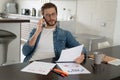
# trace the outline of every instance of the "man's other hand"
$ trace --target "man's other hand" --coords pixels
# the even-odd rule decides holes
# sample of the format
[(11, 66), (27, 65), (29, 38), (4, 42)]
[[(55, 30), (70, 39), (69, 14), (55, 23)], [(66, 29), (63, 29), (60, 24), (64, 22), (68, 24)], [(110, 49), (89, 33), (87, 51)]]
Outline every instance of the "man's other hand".
[(83, 62), (85, 58), (85, 56), (82, 52), (81, 55), (75, 59), (75, 62), (79, 64)]

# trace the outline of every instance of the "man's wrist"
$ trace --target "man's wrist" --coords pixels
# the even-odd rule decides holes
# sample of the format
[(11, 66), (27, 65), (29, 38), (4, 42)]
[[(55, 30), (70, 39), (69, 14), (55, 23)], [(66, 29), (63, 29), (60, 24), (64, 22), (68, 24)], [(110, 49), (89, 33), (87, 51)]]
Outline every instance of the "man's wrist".
[(35, 36), (37, 38), (41, 31), (37, 30), (36, 29)]

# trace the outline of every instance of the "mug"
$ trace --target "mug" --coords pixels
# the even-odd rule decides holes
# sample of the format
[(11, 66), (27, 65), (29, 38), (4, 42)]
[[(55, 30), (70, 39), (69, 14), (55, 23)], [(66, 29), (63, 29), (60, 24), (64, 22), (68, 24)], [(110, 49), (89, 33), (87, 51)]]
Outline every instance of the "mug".
[(102, 62), (105, 55), (101, 52), (95, 52), (93, 53), (94, 55), (94, 63), (97, 64), (101, 64), (101, 62)]

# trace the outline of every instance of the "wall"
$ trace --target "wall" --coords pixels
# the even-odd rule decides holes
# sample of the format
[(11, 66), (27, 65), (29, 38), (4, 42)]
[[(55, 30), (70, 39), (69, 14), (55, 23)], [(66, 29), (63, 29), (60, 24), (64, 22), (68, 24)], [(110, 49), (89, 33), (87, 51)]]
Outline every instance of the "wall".
[(112, 44), (114, 33), (115, 22), (116, 8), (117, 0), (77, 0), (77, 22), (76, 31), (77, 35), (79, 33), (86, 33), (95, 35), (99, 35), (107, 37)]
[(119, 1), (117, 3), (117, 7), (116, 20), (115, 26), (114, 39), (114, 44), (116, 45), (120, 45), (120, 36), (119, 38), (120, 34), (120, 0), (116, 0)]

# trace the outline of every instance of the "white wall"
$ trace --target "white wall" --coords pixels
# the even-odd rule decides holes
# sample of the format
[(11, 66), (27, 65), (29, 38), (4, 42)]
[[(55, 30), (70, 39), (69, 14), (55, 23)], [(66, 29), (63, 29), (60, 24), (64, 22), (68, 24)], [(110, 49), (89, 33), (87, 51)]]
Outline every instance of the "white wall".
[(120, 34), (120, 0), (116, 0), (119, 1), (117, 3), (117, 7), (116, 20), (115, 28), (114, 37), (114, 45), (120, 45), (120, 36), (119, 38)]
[(97, 35), (101, 35), (106, 37), (112, 42), (114, 34), (115, 22), (116, 8), (117, 0), (77, 0), (77, 22), (76, 31), (77, 35), (79, 33), (85, 33)]

